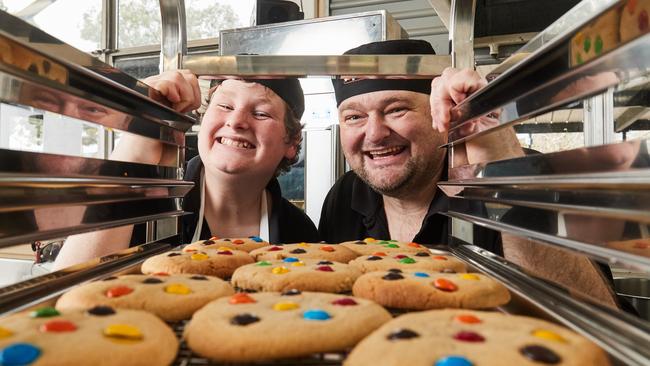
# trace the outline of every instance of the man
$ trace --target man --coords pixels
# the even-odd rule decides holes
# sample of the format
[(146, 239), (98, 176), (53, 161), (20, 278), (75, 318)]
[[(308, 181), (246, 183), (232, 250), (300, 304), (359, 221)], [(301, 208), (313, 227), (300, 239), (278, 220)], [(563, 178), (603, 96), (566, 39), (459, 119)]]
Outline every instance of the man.
[[(448, 69), (436, 80), (378, 79), (334, 80), (334, 85), (339, 115), (342, 148), (352, 170), (339, 179), (327, 195), (323, 206), (319, 227), (321, 239), (331, 243), (362, 239), (368, 237), (431, 244), (446, 243), (448, 238), (448, 218), (439, 213), (447, 211), (448, 198), (437, 186), (438, 182), (446, 180), (448, 165), (446, 150), (437, 148), (447, 142), (446, 132), (449, 128), (451, 108), (486, 84), (475, 71)], [(536, 274), (596, 299), (605, 305), (616, 306), (613, 292), (604, 280), (601, 272), (588, 258), (541, 244), (531, 244), (522, 238), (504, 236), (503, 247), (498, 233), (484, 228), (474, 227), (474, 243), (497, 254), (502, 255)], [(506, 128), (467, 142), (464, 149), (454, 151), (454, 165), (472, 164), (523, 156), (523, 151), (512, 128)], [(428, 42), (413, 40), (398, 40), (367, 44), (351, 50), (345, 54), (435, 54)], [(468, 134), (495, 123), (493, 118), (485, 117), (463, 127), (462, 134)]]

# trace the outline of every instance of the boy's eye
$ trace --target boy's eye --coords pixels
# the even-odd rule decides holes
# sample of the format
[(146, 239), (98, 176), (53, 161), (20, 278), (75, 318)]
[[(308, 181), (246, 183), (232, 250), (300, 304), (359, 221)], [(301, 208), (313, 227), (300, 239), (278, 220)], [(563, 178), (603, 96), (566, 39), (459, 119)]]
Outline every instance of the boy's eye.
[(255, 113), (254, 111), (254, 116), (260, 118), (270, 118), (270, 115), (268, 113), (264, 112), (256, 111)]
[(219, 103), (216, 105), (220, 108), (227, 110), (231, 110), (234, 109), (230, 106), (226, 104)]

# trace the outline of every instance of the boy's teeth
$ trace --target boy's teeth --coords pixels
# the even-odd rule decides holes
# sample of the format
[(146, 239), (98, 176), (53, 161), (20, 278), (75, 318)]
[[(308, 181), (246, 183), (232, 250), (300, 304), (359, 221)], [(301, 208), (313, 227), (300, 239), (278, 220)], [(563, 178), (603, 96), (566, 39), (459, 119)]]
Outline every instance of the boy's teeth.
[(222, 136), (221, 140), (221, 144), (232, 146), (236, 147), (249, 149), (252, 148), (252, 145), (246, 142), (240, 141), (236, 141)]

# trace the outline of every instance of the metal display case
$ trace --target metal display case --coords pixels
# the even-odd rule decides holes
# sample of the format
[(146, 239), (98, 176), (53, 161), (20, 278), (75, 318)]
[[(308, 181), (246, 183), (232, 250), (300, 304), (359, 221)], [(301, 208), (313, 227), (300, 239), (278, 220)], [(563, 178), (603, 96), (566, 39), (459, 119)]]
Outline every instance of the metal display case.
[[(643, 272), (649, 272), (650, 174), (649, 140), (609, 141), (604, 145), (543, 154), (533, 154), (513, 159), (468, 164), (459, 159), (469, 144), (518, 123), (578, 100), (593, 106), (587, 99), (604, 92), (612, 98), (610, 113), (617, 106), (627, 108), (615, 119), (602, 117), (609, 107), (587, 110), (584, 123), (592, 129), (625, 129), (645, 121), (650, 64), (650, 30), (646, 27), (626, 39), (617, 27), (618, 38), (595, 54), (577, 52), (585, 47), (585, 36), (623, 15), (631, 1), (611, 1), (586, 13), (575, 10), (596, 2), (586, 0), (564, 17), (564, 25), (555, 24), (496, 71), (490, 84), (454, 108), (449, 144), (449, 179), (438, 184), (450, 196), (451, 238), (446, 248), (478, 270), (503, 282), (513, 293), (514, 301), (500, 311), (538, 316), (556, 321), (589, 337), (608, 352), (615, 364), (646, 365), (650, 362), (650, 323), (567, 291), (564, 287), (542, 279), (506, 259), (479, 248), (467, 227), (484, 226), (532, 243), (534, 247), (555, 247), (607, 263)], [(58, 227), (41, 227), (12, 217), (9, 224), (2, 220), (1, 247), (36, 237), (41, 239), (182, 214), (166, 204), (180, 197), (191, 188), (180, 180), (180, 165), (168, 167), (74, 158), (80, 168), (72, 174), (58, 169), (67, 157), (2, 150), (0, 215), (9, 212), (35, 213), (41, 208), (79, 206), (109, 208), (94, 220), (68, 221)], [(30, 104), (20, 91), (29, 85), (97, 103), (125, 116), (134, 132), (158, 139), (182, 155), (183, 133), (193, 121), (126, 87), (125, 80), (142, 87), (116, 70), (97, 62), (7, 14), (0, 11), (0, 44), (29, 51), (62, 71), (56, 77), (0, 58), (0, 85), (4, 102)], [(166, 43), (180, 46), (164, 48), (165, 59), (205, 76), (303, 76), (307, 74), (386, 77), (429, 77), (439, 75), (451, 60), (446, 56), (241, 56), (184, 57), (182, 27), (168, 27)], [(96, 278), (134, 269), (146, 257), (169, 249), (175, 238), (150, 243), (88, 263), (0, 289), (0, 312), (10, 312), (51, 301), (66, 288)], [(473, 12), (476, 0), (457, 0), (452, 3), (451, 25), (452, 61), (456, 67), (473, 67)], [(273, 362), (269, 364), (340, 364), (345, 354), (324, 354), (305, 359)], [(473, 119), (490, 114), (499, 120), (487, 128), (466, 135), (462, 133)], [(210, 364), (182, 347), (176, 364)], [(573, 220), (586, 227), (608, 228), (607, 239), (592, 230), (573, 230)], [(36, 162), (51, 157), (53, 162), (43, 169), (36, 163), (20, 164), (16, 162)], [(535, 225), (539, 216), (547, 218), (553, 225)], [(650, 7), (650, 1), (634, 1), (638, 7)], [(183, 324), (174, 325), (181, 335)], [(170, 17), (182, 22), (183, 16)]]

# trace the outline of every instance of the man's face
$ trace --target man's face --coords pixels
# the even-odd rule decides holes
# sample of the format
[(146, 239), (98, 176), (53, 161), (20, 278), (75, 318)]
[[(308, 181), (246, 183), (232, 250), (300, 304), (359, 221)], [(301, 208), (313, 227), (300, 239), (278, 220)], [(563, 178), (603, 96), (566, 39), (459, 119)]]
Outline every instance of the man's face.
[(443, 165), (445, 150), (437, 148), (446, 142), (446, 137), (433, 130), (428, 95), (410, 91), (375, 91), (374, 92), (358, 95), (344, 100), (338, 108), (341, 128), (341, 142), (344, 153), (352, 169), (375, 190), (382, 194), (398, 197), (412, 189), (428, 184)]

